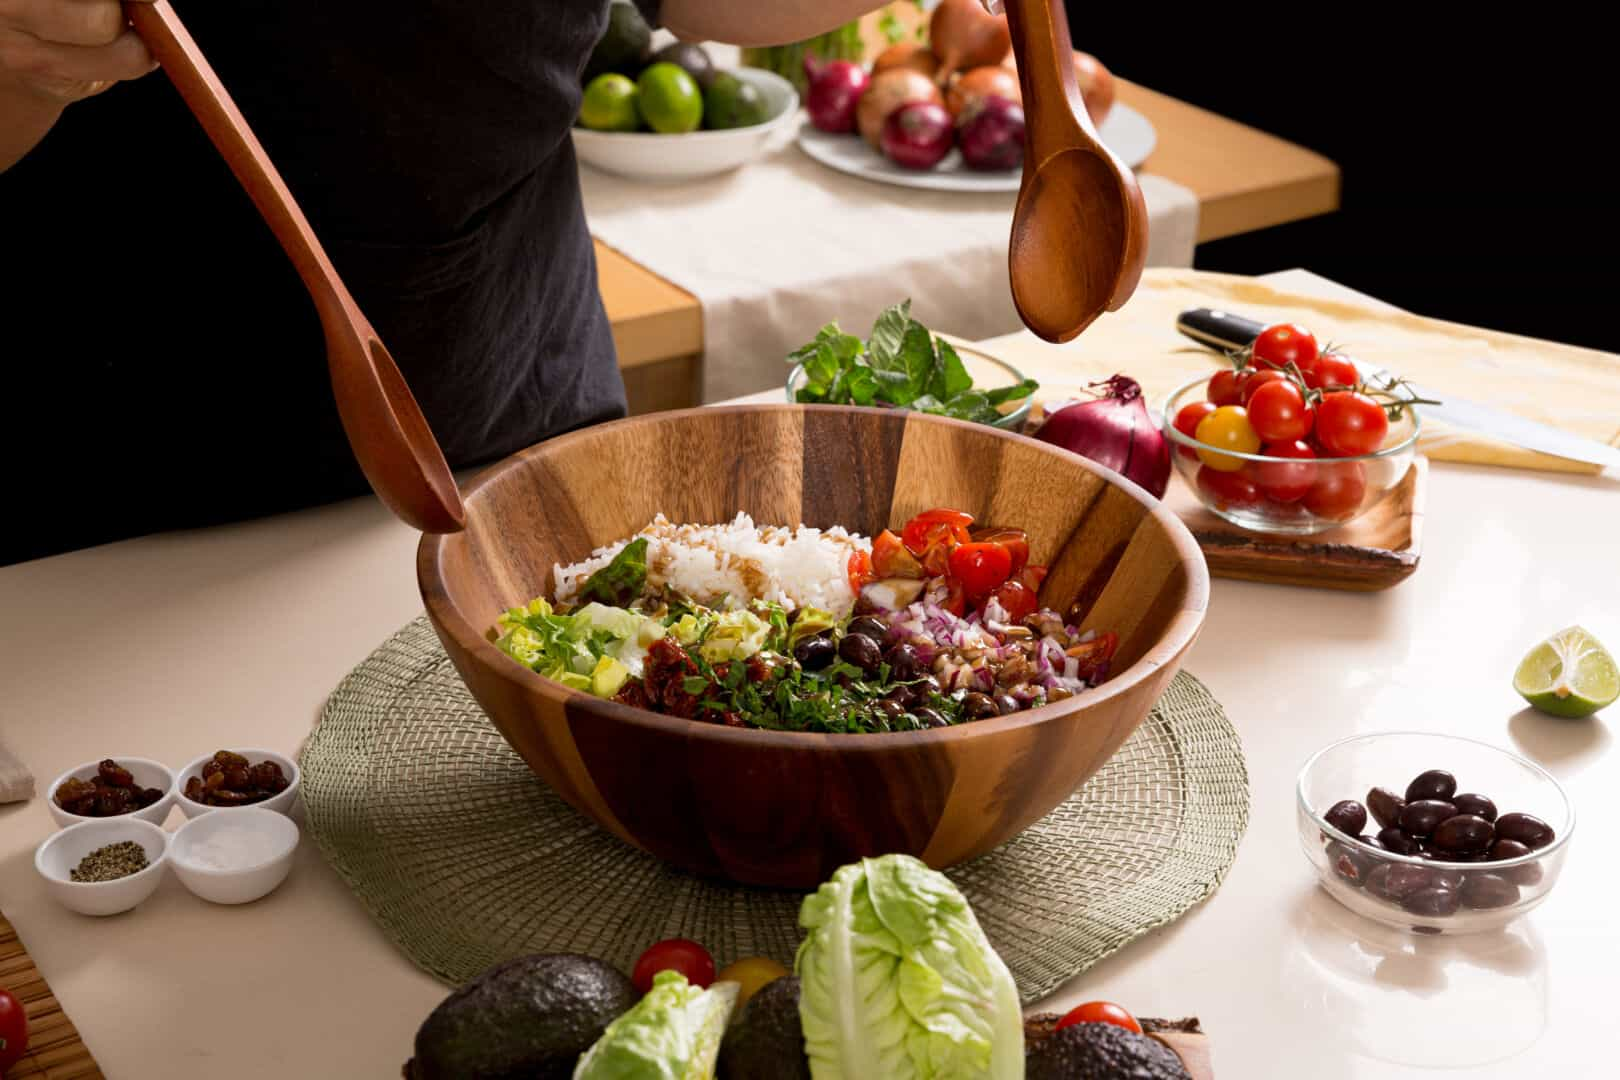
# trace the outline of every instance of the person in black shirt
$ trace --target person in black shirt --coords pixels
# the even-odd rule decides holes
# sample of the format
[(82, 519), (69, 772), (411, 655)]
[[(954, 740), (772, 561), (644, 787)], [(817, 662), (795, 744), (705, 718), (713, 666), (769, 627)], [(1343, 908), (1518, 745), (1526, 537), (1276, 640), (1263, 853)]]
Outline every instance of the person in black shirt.
[[(7, 284), (0, 294), (0, 453), (12, 474), (12, 500), (31, 504), (28, 527), (0, 527), (0, 565), (167, 528), (207, 525), (350, 496), (366, 490), (332, 404), (319, 325), (294, 271), (167, 79), (160, 76), (114, 0), (0, 0), (0, 252)], [(345, 280), (401, 367), (453, 467), (491, 461), (548, 436), (624, 414), (624, 395), (600, 298), (569, 132), (581, 102), (580, 72), (607, 22), (606, 0), (171, 0), (297, 197)], [(635, 0), (645, 16), (684, 37), (766, 45), (801, 39), (848, 21), (880, 0)]]

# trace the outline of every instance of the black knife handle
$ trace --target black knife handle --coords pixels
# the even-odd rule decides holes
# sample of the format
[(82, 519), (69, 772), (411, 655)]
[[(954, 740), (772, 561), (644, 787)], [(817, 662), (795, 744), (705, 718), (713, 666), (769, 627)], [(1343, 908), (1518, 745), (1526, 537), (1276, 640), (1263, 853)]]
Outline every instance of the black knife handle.
[(1176, 329), (1184, 335), (1204, 345), (1224, 351), (1249, 346), (1264, 328), (1265, 324), (1230, 313), (1205, 308), (1185, 311), (1176, 319)]

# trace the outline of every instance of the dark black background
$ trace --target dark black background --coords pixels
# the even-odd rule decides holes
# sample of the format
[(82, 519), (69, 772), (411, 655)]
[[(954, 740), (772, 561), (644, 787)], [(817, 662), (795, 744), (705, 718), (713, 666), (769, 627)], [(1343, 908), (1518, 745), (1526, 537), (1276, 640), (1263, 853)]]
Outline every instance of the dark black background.
[(1344, 175), (1341, 212), (1199, 247), (1196, 265), (1203, 269), (1256, 274), (1300, 265), (1421, 314), (1612, 350), (1620, 347), (1613, 309), (1620, 246), (1614, 165), (1617, 54), (1593, 20), (1572, 4), (1457, 7), (1450, 21), (1423, 14), (1428, 5), (1235, 6), (1225, 13), (1176, 14), (1174, 8), (1084, 6), (1069, 0), (1075, 46), (1093, 52), (1118, 75), (1319, 151), (1338, 163)]

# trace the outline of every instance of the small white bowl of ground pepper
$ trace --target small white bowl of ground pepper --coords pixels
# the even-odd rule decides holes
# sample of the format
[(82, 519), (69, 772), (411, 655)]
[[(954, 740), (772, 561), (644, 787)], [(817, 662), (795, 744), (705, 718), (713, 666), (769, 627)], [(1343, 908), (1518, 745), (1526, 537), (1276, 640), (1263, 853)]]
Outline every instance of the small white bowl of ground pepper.
[(35, 865), (54, 899), (72, 911), (99, 917), (128, 911), (146, 900), (160, 883), (168, 861), (169, 835), (157, 826), (129, 815), (83, 822), (57, 832), (42, 843), (36, 852)]

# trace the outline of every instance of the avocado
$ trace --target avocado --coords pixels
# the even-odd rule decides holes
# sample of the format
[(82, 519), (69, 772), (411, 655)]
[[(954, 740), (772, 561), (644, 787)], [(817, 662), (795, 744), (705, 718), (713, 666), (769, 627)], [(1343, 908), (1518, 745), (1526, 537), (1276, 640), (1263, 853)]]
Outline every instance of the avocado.
[(752, 126), (766, 122), (768, 110), (762, 94), (753, 84), (742, 81), (730, 73), (722, 72), (714, 75), (704, 93), (704, 126), (709, 129), (720, 130)]
[(405, 1080), (568, 1080), (580, 1055), (598, 1040), (609, 1023), (632, 1007), (639, 996), (623, 973), (595, 958), (569, 954), (541, 954), (510, 960), (484, 972), (445, 999), (426, 1019), (415, 1037), (414, 1056), (404, 1069)]
[(634, 78), (645, 65), (650, 52), (651, 30), (638, 9), (627, 0), (616, 0), (609, 5), (606, 31), (594, 48), (581, 77), (582, 85), (587, 84), (598, 75), (610, 72), (617, 72)]
[(1077, 1023), (1026, 1045), (1026, 1080), (1192, 1080), (1177, 1054), (1155, 1040), (1117, 1025), (1103, 1023)]
[(805, 1054), (803, 1032), (798, 1009), (800, 982), (795, 976), (785, 976), (769, 983), (754, 995), (726, 1035), (719, 1057), (719, 1075), (727, 1080), (810, 1080), (809, 1064)]
[(598, 661), (591, 675), (590, 688), (592, 693), (599, 697), (611, 698), (621, 689), (630, 676), (630, 670), (622, 663), (610, 656), (603, 656)]
[(650, 63), (663, 62), (672, 63), (686, 71), (703, 88), (707, 88), (716, 71), (711, 58), (700, 46), (692, 43), (674, 42), (659, 50), (650, 58)]

